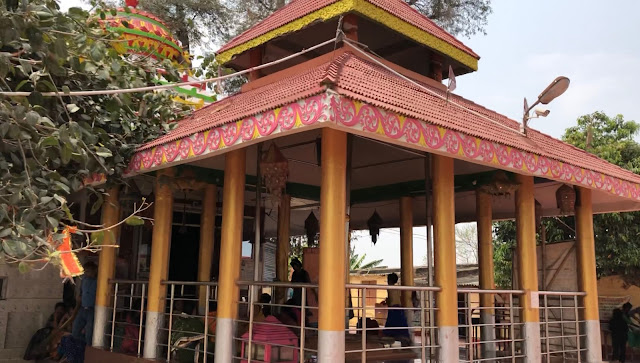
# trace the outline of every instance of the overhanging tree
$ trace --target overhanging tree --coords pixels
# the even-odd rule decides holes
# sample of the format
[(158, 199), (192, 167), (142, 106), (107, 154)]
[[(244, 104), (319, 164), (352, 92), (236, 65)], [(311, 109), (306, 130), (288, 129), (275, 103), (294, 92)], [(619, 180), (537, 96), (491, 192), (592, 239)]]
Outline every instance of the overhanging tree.
[[(106, 30), (100, 23), (107, 10), (98, 10), (96, 17), (78, 8), (71, 8), (68, 13), (61, 13), (56, 1), (34, 0), (18, 4), (0, 0), (0, 92), (30, 91), (29, 97), (0, 95), (0, 241), (0, 255), (8, 262), (19, 262), (23, 270), (36, 263), (59, 263), (56, 248), (61, 238), (61, 227), (79, 224), (67, 205), (67, 196), (86, 187), (95, 193), (98, 201), (92, 208), (92, 213), (100, 208), (102, 193), (84, 185), (84, 179), (96, 173), (106, 174), (110, 182), (120, 183), (129, 159), (138, 146), (157, 137), (171, 128), (171, 122), (186, 115), (189, 110), (173, 102), (173, 92), (126, 93), (112, 95), (70, 96), (77, 91), (126, 89), (150, 85), (159, 77), (158, 68), (163, 68), (163, 77), (171, 82), (179, 80), (178, 68), (168, 60), (160, 63), (144, 57), (135, 57), (119, 54), (113, 47), (119, 40), (119, 34)], [(95, 234), (83, 247), (101, 243), (100, 234)], [(47, 97), (46, 92), (54, 92), (57, 96)]]

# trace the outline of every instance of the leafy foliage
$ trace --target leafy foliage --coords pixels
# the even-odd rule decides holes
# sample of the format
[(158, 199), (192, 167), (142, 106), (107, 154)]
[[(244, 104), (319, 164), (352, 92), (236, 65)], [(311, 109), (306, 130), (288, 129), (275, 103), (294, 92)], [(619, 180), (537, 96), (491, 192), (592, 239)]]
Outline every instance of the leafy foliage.
[[(563, 140), (588, 151), (612, 163), (640, 174), (640, 145), (634, 138), (640, 130), (640, 124), (630, 120), (625, 120), (621, 114), (611, 117), (601, 112), (596, 112), (580, 117), (577, 121), (577, 126), (568, 128), (563, 136)], [(599, 276), (620, 274), (629, 278), (639, 279), (640, 273), (640, 220), (640, 212), (631, 213), (613, 213), (594, 216), (594, 227), (596, 251), (596, 262)], [(574, 225), (572, 218), (564, 222), (570, 226)], [(562, 224), (556, 223), (555, 228), (560, 228)]]
[(509, 289), (512, 288), (512, 264), (514, 249), (516, 245), (516, 229), (514, 221), (500, 221), (494, 223), (493, 227), (494, 241), (493, 239), (494, 257), (495, 284), (499, 288)]
[(141, 0), (139, 4), (140, 8), (162, 18), (173, 31), (175, 36), (181, 42), (184, 49), (189, 50), (192, 45), (202, 45), (204, 41), (208, 40), (212, 41), (228, 39), (234, 27), (233, 13), (227, 5), (225, 1), (215, 0)]
[[(32, 0), (19, 7), (0, 2), (0, 90), (5, 91), (29, 91), (29, 97), (0, 96), (0, 236), (2, 243), (0, 253), (10, 262), (56, 261), (55, 249), (60, 229), (66, 224), (77, 224), (67, 205), (67, 197), (85, 187), (82, 181), (96, 173), (106, 174), (110, 182), (119, 182), (129, 159), (138, 146), (155, 138), (171, 128), (170, 122), (185, 115), (188, 110), (172, 101), (173, 92), (85, 96), (69, 96), (69, 92), (95, 90), (132, 88), (150, 85), (158, 78), (157, 69), (163, 67), (165, 80), (179, 81), (178, 69), (167, 61), (161, 64), (146, 58), (120, 55), (112, 46), (120, 41), (117, 34), (104, 29), (99, 20), (104, 19), (106, 10), (98, 10), (96, 17), (79, 8), (71, 8), (68, 13), (61, 13), (54, 0)], [(103, 198), (102, 193), (89, 188), (98, 196), (91, 213), (100, 209)], [(43, 96), (44, 92), (59, 92), (57, 97)]]
[(368, 270), (373, 268), (378, 267), (382, 264), (383, 260), (374, 260), (365, 262), (366, 254), (360, 255), (355, 252), (355, 247), (352, 246), (350, 249), (350, 271), (359, 270)]
[(405, 0), (420, 12), (428, 17), (452, 34), (468, 37), (478, 33), (486, 34), (487, 18), (492, 13), (491, 0), (473, 0), (469, 1), (451, 0)]
[[(640, 124), (626, 120), (621, 114), (611, 118), (601, 111), (579, 117), (576, 126), (567, 129), (563, 137), (564, 141), (586, 150), (612, 163), (630, 170), (636, 173), (640, 172), (640, 145), (634, 138), (640, 130)], [(597, 269), (599, 276), (620, 274), (628, 278), (637, 278), (640, 273), (640, 212), (631, 213), (613, 213), (594, 216), (594, 227)], [(515, 223), (511, 221), (494, 223), (494, 262), (496, 266), (496, 282), (500, 281), (510, 284), (511, 253), (507, 251), (515, 245)], [(575, 239), (575, 220), (572, 216), (561, 218), (548, 218), (543, 221), (545, 226), (547, 243), (551, 243)]]

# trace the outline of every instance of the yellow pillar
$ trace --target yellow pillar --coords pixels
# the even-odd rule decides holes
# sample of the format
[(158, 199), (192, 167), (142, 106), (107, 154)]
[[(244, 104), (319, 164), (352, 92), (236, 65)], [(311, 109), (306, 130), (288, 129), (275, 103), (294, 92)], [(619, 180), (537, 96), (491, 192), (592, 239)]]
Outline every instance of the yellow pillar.
[(522, 315), (524, 326), (526, 362), (540, 362), (541, 358), (539, 315), (538, 272), (536, 250), (535, 208), (534, 189), (534, 177), (516, 174), (516, 178), (519, 186), (515, 196), (517, 254), (518, 268), (517, 275), (519, 288), (526, 292), (525, 296), (521, 299)]
[(222, 224), (218, 292), (218, 301), (216, 339), (216, 360), (222, 362), (233, 362), (233, 353), (234, 321), (237, 317), (239, 289), (236, 283), (240, 276), (241, 251), (244, 209), (245, 178), (246, 166), (246, 149), (239, 149), (226, 153), (222, 207)]
[(166, 286), (162, 285), (161, 281), (167, 279), (171, 239), (173, 212), (173, 178), (176, 174), (173, 168), (158, 170), (155, 189), (154, 222), (151, 250), (151, 259), (148, 286), (147, 305), (146, 330), (144, 345), (144, 357), (152, 359), (157, 358), (158, 340), (158, 330), (163, 327), (163, 320), (166, 295)]
[[(288, 282), (289, 276), (289, 272), (290, 234), (290, 210), (291, 196), (284, 194), (281, 198), (278, 210), (278, 223), (277, 230), (278, 238), (276, 262), (276, 276), (279, 282)], [(275, 300), (280, 303), (284, 301), (285, 295), (285, 289), (278, 289), (278, 293)]]
[(345, 325), (344, 314), (346, 299), (345, 289), (346, 277), (344, 273), (346, 258), (344, 251), (346, 247), (346, 235), (344, 230), (346, 213), (346, 183), (347, 137), (346, 133), (325, 127), (322, 131), (322, 168), (321, 191), (320, 224), (319, 288), (319, 326), (318, 357), (320, 363), (337, 362), (344, 362), (345, 336)]
[(594, 232), (593, 227), (592, 193), (590, 189), (578, 187), (577, 192), (576, 214), (577, 252), (578, 271), (579, 281), (579, 290), (586, 293), (582, 301), (583, 303), (582, 317), (581, 318), (584, 322), (584, 331), (587, 350), (586, 359), (587, 362), (600, 362), (602, 359), (598, 301)]
[[(479, 268), (479, 288), (483, 290), (490, 290), (495, 289), (492, 235), (492, 195), (478, 191), (476, 193), (476, 210), (477, 224)], [(483, 341), (495, 341), (494, 295), (490, 294), (480, 294), (480, 301), (481, 310), (480, 317), (482, 326), (481, 335)], [(495, 343), (486, 343), (482, 345), (484, 358), (490, 358), (495, 357)]]
[[(200, 240), (198, 266), (198, 281), (207, 282), (211, 281), (211, 266), (214, 250), (215, 223), (217, 206), (217, 186), (210, 184), (205, 186), (200, 229)], [(206, 300), (206, 286), (199, 287), (199, 313), (204, 313), (208, 303)]]
[[(95, 307), (93, 341), (91, 342), (94, 347), (102, 348), (106, 346), (105, 341), (105, 330), (109, 317), (109, 311), (112, 304), (111, 291), (111, 284), (108, 282), (115, 277), (115, 268), (117, 253), (117, 247), (103, 247), (100, 252), (99, 258)], [(105, 227), (116, 225), (120, 220), (120, 207), (118, 198), (119, 192), (119, 187), (113, 187), (107, 190), (107, 194), (102, 209), (102, 225)], [(120, 228), (115, 227), (105, 232), (103, 243), (106, 246), (113, 246), (118, 244), (118, 239)]]
[[(413, 246), (413, 199), (410, 197), (402, 197), (400, 200), (400, 234), (401, 256), (401, 282), (403, 286), (414, 286)], [(406, 307), (412, 307), (412, 291), (403, 291), (402, 293), (403, 305)]]
[(436, 295), (436, 319), (440, 348), (438, 358), (440, 362), (458, 361), (458, 317), (456, 257), (455, 236), (455, 204), (453, 159), (445, 156), (433, 155), (433, 174), (434, 245), (435, 285), (442, 289)]

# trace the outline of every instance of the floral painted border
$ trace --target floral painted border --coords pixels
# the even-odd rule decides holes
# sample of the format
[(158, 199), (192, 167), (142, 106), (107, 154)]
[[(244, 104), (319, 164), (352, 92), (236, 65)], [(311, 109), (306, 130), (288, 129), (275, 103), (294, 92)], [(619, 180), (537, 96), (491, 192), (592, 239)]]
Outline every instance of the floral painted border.
[(144, 172), (172, 164), (207, 155), (228, 147), (235, 146), (259, 138), (272, 137), (278, 134), (289, 132), (295, 129), (325, 122), (329, 120), (329, 113), (326, 94), (319, 94), (282, 107), (202, 132), (146, 150), (142, 150), (134, 155), (125, 174), (130, 175)]
[(360, 133), (374, 135), (371, 137), (390, 139), (397, 143), (406, 144), (413, 148), (419, 147), (429, 151), (452, 155), (457, 158), (486, 164), (500, 168), (542, 177), (549, 179), (606, 191), (615, 195), (640, 201), (640, 185), (545, 157), (481, 139), (387, 111), (374, 106), (337, 95), (331, 95), (332, 121), (336, 126), (356, 130)]
[(582, 168), (504, 145), (487, 141), (395, 113), (333, 93), (322, 93), (282, 107), (202, 132), (146, 150), (135, 153), (125, 174), (130, 175), (141, 173), (198, 158), (258, 139), (271, 138), (305, 127), (318, 127), (322, 122), (351, 132), (369, 136), (377, 139), (454, 157), (460, 159), (488, 165), (498, 168), (605, 191), (617, 196), (640, 201), (640, 185), (607, 175)]

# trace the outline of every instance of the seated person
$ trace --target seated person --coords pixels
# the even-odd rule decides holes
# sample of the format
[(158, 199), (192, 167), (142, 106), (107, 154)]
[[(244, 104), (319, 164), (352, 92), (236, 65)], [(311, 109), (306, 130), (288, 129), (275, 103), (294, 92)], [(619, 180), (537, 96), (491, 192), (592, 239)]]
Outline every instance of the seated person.
[[(205, 323), (208, 323), (208, 332), (209, 340), (213, 343), (215, 343), (215, 335), (217, 324), (216, 325), (217, 309), (217, 303), (213, 301), (209, 301), (209, 311)], [(204, 317), (203, 320), (205, 320)]]
[[(383, 335), (393, 337), (403, 342), (410, 340), (409, 329), (398, 329), (403, 327), (408, 328), (408, 322), (404, 310), (396, 309), (389, 309), (387, 312), (387, 318)], [(389, 308), (402, 307), (401, 298), (401, 290), (391, 289), (388, 292), (387, 305)], [(388, 285), (392, 286), (396, 284), (399, 279), (397, 274), (392, 273), (387, 276)]]
[(122, 353), (129, 354), (137, 354), (139, 334), (140, 314), (139, 314), (141, 302), (138, 298), (133, 303), (131, 310), (125, 312), (125, 319), (124, 334), (123, 339), (121, 345), (121, 349)]
[(299, 308), (295, 306), (295, 302), (293, 299), (289, 299), (286, 303), (287, 306), (283, 307), (280, 314), (276, 317), (281, 323), (285, 325), (293, 332), (297, 335), (299, 335), (299, 328), (301, 320), (300, 319), (300, 312)]
[[(194, 349), (200, 344), (199, 350), (203, 349), (202, 344), (204, 340), (204, 317), (191, 316), (183, 312), (173, 316), (171, 338), (172, 349), (175, 349), (174, 354), (174, 360), (178, 362), (194, 362)], [(184, 301), (184, 311), (193, 312), (195, 304), (190, 301)]]
[(55, 306), (53, 314), (49, 318), (46, 323), (46, 327), (54, 329), (58, 329), (60, 327), (66, 331), (70, 331), (69, 324), (61, 325), (71, 318), (68, 310), (63, 302), (58, 302)]
[(268, 293), (263, 293), (260, 297), (259, 301), (258, 301), (260, 305), (256, 305), (254, 308), (254, 322), (264, 322), (265, 318), (271, 315), (271, 306), (264, 304), (269, 304), (271, 301), (271, 295), (267, 294)]

